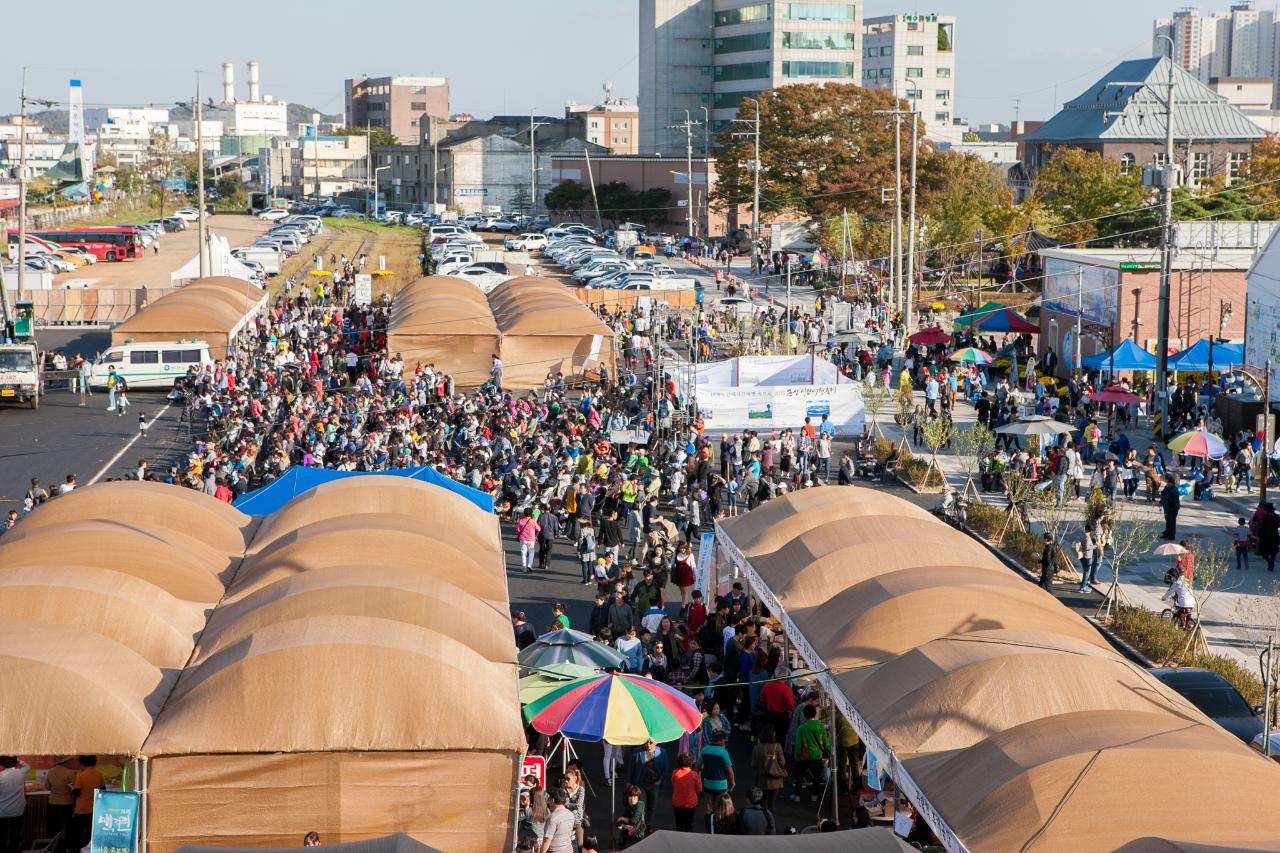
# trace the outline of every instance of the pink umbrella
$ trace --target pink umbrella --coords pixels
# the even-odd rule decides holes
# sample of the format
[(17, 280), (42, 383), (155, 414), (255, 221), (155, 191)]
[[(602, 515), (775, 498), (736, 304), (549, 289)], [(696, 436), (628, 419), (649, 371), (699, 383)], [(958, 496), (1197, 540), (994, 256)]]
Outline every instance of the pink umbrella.
[(1092, 401), (1102, 403), (1134, 404), (1142, 402), (1142, 398), (1129, 391), (1122, 386), (1114, 385), (1088, 395)]

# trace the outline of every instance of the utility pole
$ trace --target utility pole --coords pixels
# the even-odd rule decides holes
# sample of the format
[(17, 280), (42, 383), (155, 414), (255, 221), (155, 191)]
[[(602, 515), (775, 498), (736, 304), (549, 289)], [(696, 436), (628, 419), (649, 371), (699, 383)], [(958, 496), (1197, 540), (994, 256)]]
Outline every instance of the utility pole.
[(536, 178), (537, 170), (535, 146), (535, 132), (537, 128), (548, 123), (546, 122), (535, 122), (532, 108), (530, 114), (529, 136), (530, 158), (530, 189), (529, 214), (532, 218), (536, 213), (537, 199), (537, 183)]
[(1074, 370), (1079, 371), (1083, 370), (1081, 355), (1082, 321), (1083, 295), (1083, 265), (1076, 269), (1077, 283), (1077, 314), (1075, 327), (1074, 354)]
[[(895, 174), (896, 178), (894, 193), (895, 214), (894, 221), (894, 236), (892, 254), (896, 256), (896, 261), (891, 261), (893, 271), (895, 303), (900, 299), (904, 300), (902, 306), (905, 321), (910, 322), (906, 315), (910, 314), (907, 289), (900, 280), (903, 272), (902, 251), (902, 214), (901, 191), (903, 183), (901, 141), (901, 124), (903, 115), (911, 115), (913, 120), (913, 165), (912, 188), (912, 209), (914, 205), (914, 156), (915, 144), (914, 137), (915, 115), (914, 111), (904, 111), (895, 102), (895, 108), (891, 110), (876, 110), (873, 115), (892, 115), (894, 119)], [(912, 213), (912, 231), (911, 238), (914, 243), (914, 214)], [(891, 314), (894, 307), (899, 307), (891, 303)], [(908, 256), (915, 247), (910, 246)]]
[(787, 354), (793, 354), (791, 344), (792, 337), (791, 333), (792, 313), (792, 266), (793, 256), (787, 253), (785, 268), (786, 302), (786, 321), (784, 325), (784, 333), (786, 337)]
[(691, 241), (695, 236), (693, 190), (692, 153), (692, 129), (700, 124), (691, 120), (689, 110), (686, 109), (686, 121), (681, 124), (669, 126), (669, 129), (679, 129), (684, 130), (686, 137), (686, 175), (687, 190), (685, 206), (686, 207), (687, 234)]
[(909, 113), (911, 122), (911, 145), (909, 203), (908, 217), (909, 221), (909, 234), (907, 252), (907, 302), (905, 316), (905, 329), (907, 336), (912, 333), (914, 325), (914, 264), (917, 239), (916, 198), (918, 134), (918, 117), (914, 109)]
[(1169, 40), (1169, 76), (1166, 84), (1165, 113), (1166, 126), (1163, 177), (1161, 185), (1161, 238), (1160, 253), (1161, 263), (1158, 304), (1157, 368), (1156, 372), (1157, 390), (1157, 405), (1160, 422), (1159, 437), (1163, 437), (1168, 427), (1168, 413), (1169, 399), (1167, 382), (1170, 302), (1173, 241), (1172, 186), (1175, 174), (1174, 159), (1174, 43), (1171, 37), (1161, 35), (1157, 37)]
[(703, 239), (709, 239), (709, 204), (710, 182), (710, 122), (708, 109), (704, 104), (701, 108), (704, 113), (703, 136), (704, 183), (703, 200)]
[[(897, 292), (897, 264), (899, 259), (897, 250), (898, 240), (898, 233), (895, 221), (891, 220), (889, 224), (890, 230), (888, 255), (889, 267), (887, 281), (887, 298), (889, 319), (892, 319), (893, 312), (896, 308), (898, 299)], [(893, 194), (896, 198), (897, 190), (889, 188), (881, 188), (881, 204), (888, 203), (889, 199), (887, 194)]]
[(583, 148), (588, 174), (588, 180), (590, 187), (597, 226), (597, 230), (603, 232), (602, 219), (598, 203), (598, 199), (591, 163), (589, 150), (590, 142), (584, 140), (583, 144)]
[[(21, 118), (19, 142), (20, 152), (19, 175), (19, 212), (17, 266), (17, 301), (23, 301), (25, 296), (26, 214), (26, 192), (27, 176), (26, 143), (27, 100), (25, 93), (27, 68), (23, 67), (20, 97), (20, 114)], [(0, 290), (4, 285), (0, 284)]]
[(751, 243), (752, 273), (758, 272), (756, 261), (757, 254), (756, 245), (759, 239), (759, 226), (760, 222), (759, 209), (760, 187), (760, 128), (761, 124), (759, 98), (750, 98), (755, 107), (755, 116), (754, 121), (743, 119), (735, 119), (735, 121), (753, 125), (753, 130), (749, 133), (734, 133), (733, 136), (739, 136), (754, 135), (754, 151), (752, 163), (753, 175), (753, 199), (751, 233)]
[(1261, 468), (1259, 504), (1265, 504), (1267, 500), (1267, 485), (1270, 474), (1270, 460), (1268, 454), (1268, 449), (1275, 436), (1270, 434), (1271, 412), (1270, 385), (1271, 381), (1272, 359), (1268, 358), (1264, 366), (1264, 379), (1262, 392), (1263, 408), (1263, 446), (1258, 456)]
[(206, 212), (205, 209), (204, 162), (202, 124), (201, 81), (200, 72), (196, 70), (195, 117), (197, 142), (196, 153), (198, 210), (198, 243), (199, 275), (202, 279), (209, 276), (209, 267)]

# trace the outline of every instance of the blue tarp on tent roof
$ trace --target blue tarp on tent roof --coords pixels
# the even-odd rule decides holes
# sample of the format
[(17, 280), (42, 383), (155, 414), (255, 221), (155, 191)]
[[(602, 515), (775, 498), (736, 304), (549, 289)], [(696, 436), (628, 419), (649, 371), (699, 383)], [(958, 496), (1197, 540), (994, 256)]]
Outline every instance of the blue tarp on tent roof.
[(426, 466), (371, 472), (352, 472), (299, 466), (295, 465), (271, 483), (244, 495), (234, 503), (235, 507), (246, 514), (255, 515), (266, 515), (275, 511), (298, 495), (324, 483), (347, 477), (377, 475), (405, 477), (430, 483), (460, 495), (488, 513), (493, 511), (493, 497), (488, 494), (459, 483)]
[(1141, 370), (1152, 371), (1156, 369), (1157, 361), (1155, 356), (1138, 346), (1131, 340), (1126, 339), (1109, 353), (1103, 353), (1088, 357), (1082, 360), (1086, 367), (1103, 370)]
[(1168, 361), (1168, 369), (1179, 371), (1206, 371), (1210, 369), (1210, 355), (1212, 355), (1212, 365), (1214, 370), (1226, 370), (1235, 365), (1243, 364), (1243, 345), (1236, 343), (1212, 342), (1206, 339), (1202, 339), (1189, 348), (1171, 357)]

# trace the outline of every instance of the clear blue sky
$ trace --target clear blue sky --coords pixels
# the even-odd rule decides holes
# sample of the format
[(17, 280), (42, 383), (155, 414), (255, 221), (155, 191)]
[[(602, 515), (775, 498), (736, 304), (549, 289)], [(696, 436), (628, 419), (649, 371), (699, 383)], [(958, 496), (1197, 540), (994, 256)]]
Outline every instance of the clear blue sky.
[[(10, 0), (5, 11), (9, 39), (0, 58), (0, 78), (9, 82), (2, 102), (15, 112), (22, 65), (30, 66), (27, 89), (32, 96), (65, 101), (69, 77), (81, 77), (88, 105), (167, 104), (192, 95), (195, 69), (203, 70), (207, 95), (218, 96), (222, 61), (235, 62), (240, 95), (244, 95), (246, 60), (259, 60), (264, 93), (336, 114), (342, 109), (342, 80), (361, 74), (445, 75), (451, 79), (452, 109), (484, 116), (504, 112), (559, 112), (565, 100), (597, 100), (604, 80), (614, 80), (614, 94), (635, 97), (637, 86), (637, 0), (343, 0), (274, 0), (244, 4), (133, 0), (123, 6), (92, 0), (68, 0), (57, 7), (75, 27), (57, 27), (48, 14), (53, 7), (30, 0)], [(1119, 59), (1149, 55), (1152, 18), (1168, 14), (1184, 0), (938, 0), (937, 4), (866, 0), (865, 15), (936, 12), (956, 15), (958, 113), (975, 122), (1010, 120), (1018, 97), (1023, 118), (1047, 118), (1063, 100), (1075, 95)], [(1201, 10), (1225, 9), (1229, 3), (1203, 0)], [(216, 23), (202, 25), (198, 9)]]

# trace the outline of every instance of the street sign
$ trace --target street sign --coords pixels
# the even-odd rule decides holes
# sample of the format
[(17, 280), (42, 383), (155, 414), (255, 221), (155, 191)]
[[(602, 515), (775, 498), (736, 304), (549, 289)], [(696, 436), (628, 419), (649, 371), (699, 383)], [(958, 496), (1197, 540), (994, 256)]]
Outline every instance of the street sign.
[(1118, 269), (1122, 271), (1144, 271), (1161, 270), (1161, 263), (1157, 261), (1150, 261), (1146, 262), (1119, 262)]
[(520, 774), (521, 780), (529, 776), (535, 776), (537, 780), (537, 786), (546, 789), (546, 759), (542, 756), (532, 755), (523, 758)]
[(355, 285), (354, 300), (358, 305), (367, 306), (371, 304), (372, 300), (372, 278), (371, 274), (357, 274), (355, 277)]

